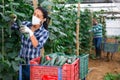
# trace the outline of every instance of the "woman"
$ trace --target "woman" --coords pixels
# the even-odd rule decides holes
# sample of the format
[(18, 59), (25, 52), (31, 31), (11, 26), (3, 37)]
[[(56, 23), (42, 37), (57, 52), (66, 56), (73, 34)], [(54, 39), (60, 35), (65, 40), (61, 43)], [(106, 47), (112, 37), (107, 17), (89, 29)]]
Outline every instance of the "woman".
[[(40, 50), (43, 46), (48, 38), (49, 34), (48, 29), (47, 31), (48, 27), (48, 24), (49, 20), (48, 13), (44, 8), (40, 7), (36, 8), (36, 9), (33, 14), (32, 21), (33, 22), (26, 21), (22, 22), (22, 24), (20, 28), (21, 29), (19, 29), (22, 34), (21, 37), (21, 45), (20, 54), (19, 56), (24, 59), (25, 59), (26, 64), (30, 64), (29, 63), (30, 60), (39, 56), (40, 56)], [(24, 79), (21, 80), (30, 80), (30, 71), (29, 67), (30, 69), (29, 65), (25, 65), (24, 65), (22, 69), (24, 71), (22, 71)], [(11, 27), (14, 28), (18, 28), (17, 24), (16, 23)], [(27, 34), (28, 36), (26, 37), (25, 35)]]

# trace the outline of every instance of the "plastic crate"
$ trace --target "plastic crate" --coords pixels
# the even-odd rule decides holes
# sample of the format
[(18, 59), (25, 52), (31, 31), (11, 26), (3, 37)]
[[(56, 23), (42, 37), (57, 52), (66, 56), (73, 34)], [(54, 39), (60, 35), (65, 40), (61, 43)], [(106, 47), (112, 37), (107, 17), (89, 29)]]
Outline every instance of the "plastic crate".
[(83, 54), (79, 56), (80, 59), (79, 70), (80, 74), (79, 72), (80, 79), (84, 79), (88, 73), (88, 64), (89, 58), (89, 54)]
[[(40, 56), (39, 58), (36, 58), (30, 61), (30, 79), (33, 80), (56, 80), (57, 77), (57, 80), (79, 80), (79, 58), (75, 60), (72, 64), (69, 64), (65, 63), (62, 67), (56, 66), (45, 66), (39, 65), (40, 60)], [(44, 76), (51, 76), (46, 78)], [(49, 79), (50, 78), (52, 79)]]
[(104, 52), (109, 52), (114, 53), (118, 51), (118, 43), (116, 43), (104, 42), (103, 44), (102, 42), (102, 47)]

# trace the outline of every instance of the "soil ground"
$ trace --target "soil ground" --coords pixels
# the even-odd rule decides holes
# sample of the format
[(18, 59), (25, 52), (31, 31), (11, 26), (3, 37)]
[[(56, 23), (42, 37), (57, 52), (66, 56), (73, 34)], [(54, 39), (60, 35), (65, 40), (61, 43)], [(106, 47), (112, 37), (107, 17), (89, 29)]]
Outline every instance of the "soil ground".
[(102, 59), (98, 60), (89, 59), (89, 69), (91, 70), (87, 76), (86, 80), (104, 80), (104, 76), (108, 73), (120, 73), (120, 52), (118, 53), (114, 53), (113, 60), (108, 61), (110, 62), (106, 61), (106, 56), (105, 58), (106, 54), (107, 53), (102, 52)]

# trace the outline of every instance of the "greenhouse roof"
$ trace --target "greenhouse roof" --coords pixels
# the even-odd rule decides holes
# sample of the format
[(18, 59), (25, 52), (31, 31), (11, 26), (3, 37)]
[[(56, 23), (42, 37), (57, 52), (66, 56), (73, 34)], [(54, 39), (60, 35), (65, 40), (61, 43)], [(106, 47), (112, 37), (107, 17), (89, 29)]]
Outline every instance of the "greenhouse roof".
[[(80, 9), (82, 10), (86, 9), (90, 9), (92, 11), (99, 11), (103, 10), (107, 13), (103, 14), (108, 17), (113, 16), (113, 15), (117, 17), (120, 17), (120, 8), (119, 8), (113, 3), (90, 3), (88, 4), (80, 4)], [(77, 4), (74, 5), (77, 6)], [(67, 6), (68, 6), (68, 5), (67, 4)]]

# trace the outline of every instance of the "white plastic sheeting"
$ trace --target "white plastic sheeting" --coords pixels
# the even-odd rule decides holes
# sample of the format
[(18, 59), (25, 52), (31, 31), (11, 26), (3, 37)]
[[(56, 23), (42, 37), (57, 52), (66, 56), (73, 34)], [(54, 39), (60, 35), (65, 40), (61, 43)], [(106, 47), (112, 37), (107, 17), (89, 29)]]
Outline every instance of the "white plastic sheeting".
[(107, 33), (106, 31), (107, 36), (120, 36), (120, 19), (114, 19), (116, 20), (112, 19), (114, 20), (108, 19), (106, 19), (106, 29)]
[(112, 0), (112, 2), (116, 5), (120, 12), (120, 0)]
[[(112, 3), (95, 3), (93, 4), (81, 4), (81, 10), (83, 10), (87, 8), (91, 10), (92, 11), (97, 11), (104, 10), (108, 12), (116, 12), (120, 13), (120, 10), (116, 4)], [(113, 20), (109, 19), (106, 19), (106, 32), (107, 30), (106, 35), (109, 36), (120, 36), (120, 19), (114, 19), (116, 20), (112, 19)], [(110, 14), (106, 14), (105, 16), (110, 17), (112, 17), (114, 15)], [(115, 14), (114, 16), (116, 17), (120, 17), (120, 14)]]

